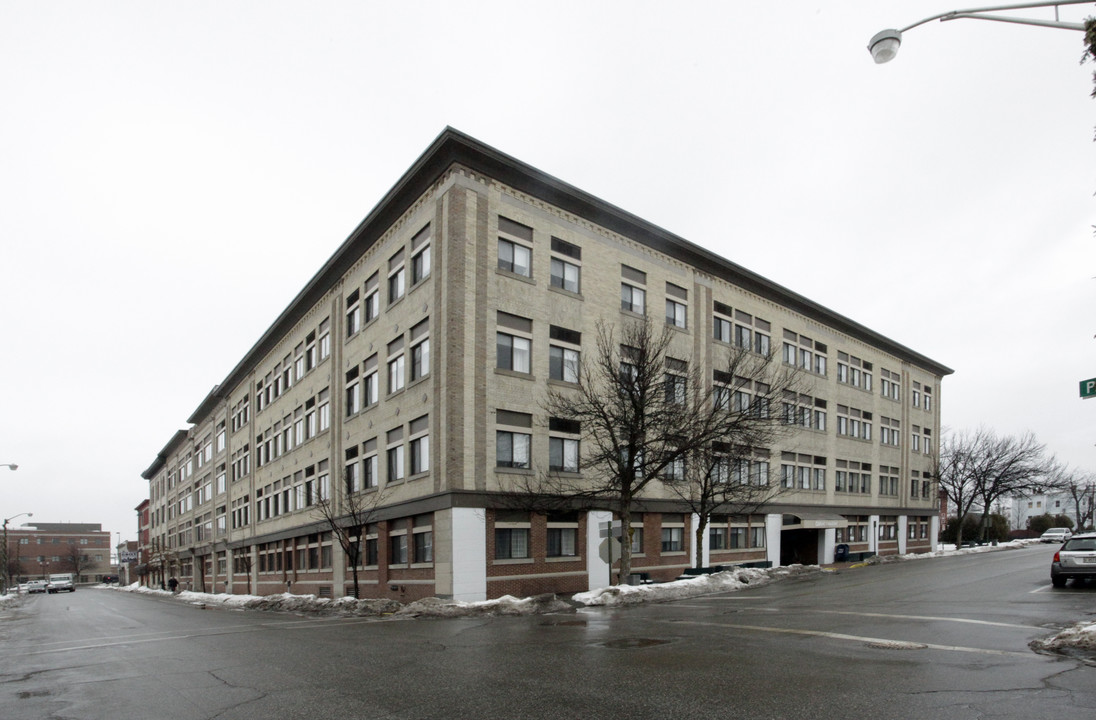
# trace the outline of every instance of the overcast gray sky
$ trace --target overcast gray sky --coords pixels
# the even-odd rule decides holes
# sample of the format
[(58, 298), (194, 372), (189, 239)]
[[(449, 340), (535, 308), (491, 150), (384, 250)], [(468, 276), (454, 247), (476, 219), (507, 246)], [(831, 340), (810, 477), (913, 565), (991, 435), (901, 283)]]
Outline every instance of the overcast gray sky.
[[(772, 279), (957, 370), (942, 385), (944, 426), (1034, 433), (1066, 462), (1096, 472), (1096, 401), (1079, 400), (1078, 381), (1096, 376), (1094, 223), (1096, 101), (1090, 100), (1092, 65), (1080, 66), (1082, 33), (971, 20), (927, 24), (909, 32), (895, 61), (877, 67), (865, 48), (872, 34), (957, 7), (936, 1), (572, 2), (0, 2), (0, 463), (19, 463), (16, 474), (0, 469), (0, 516), (30, 511), (42, 522), (95, 522), (135, 539), (134, 508), (148, 492), (139, 474), (364, 216), (447, 124)], [(1096, 8), (1062, 8), (1062, 19), (1078, 20)]]

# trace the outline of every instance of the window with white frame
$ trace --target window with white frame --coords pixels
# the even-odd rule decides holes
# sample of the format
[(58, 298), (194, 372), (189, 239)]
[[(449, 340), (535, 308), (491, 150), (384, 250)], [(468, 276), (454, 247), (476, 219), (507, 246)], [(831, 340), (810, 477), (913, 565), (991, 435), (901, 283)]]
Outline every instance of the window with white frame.
[(932, 412), (932, 388), (927, 385), (923, 387), (923, 409), (927, 412)]
[(374, 354), (367, 359), (363, 365), (363, 376), (361, 381), (362, 391), (362, 404), (363, 408), (367, 408), (376, 404), (379, 398), (379, 379), (378, 368), (379, 362), (378, 355)]
[(433, 545), (433, 513), (415, 516), (412, 521), (413, 545), (413, 553), (412, 562), (416, 564), (426, 564), (434, 562)]
[(387, 345), (387, 380), (388, 384), (387, 391), (389, 395), (404, 389), (406, 381), (406, 372), (404, 348), (404, 340), (402, 336)]
[(785, 364), (824, 376), (827, 371), (827, 346), (808, 337), (785, 329), (783, 335), (784, 339), (782, 359)]
[(361, 390), (359, 374), (359, 368), (356, 366), (346, 372), (346, 379), (345, 402), (346, 416), (350, 417), (358, 413), (361, 409)]
[(568, 261), (556, 257), (552, 257), (550, 263), (550, 282), (552, 287), (565, 290), (577, 294), (580, 292), (580, 266)]
[(837, 405), (837, 435), (867, 441), (872, 440), (872, 423), (873, 413), (842, 405)]
[(379, 272), (374, 272), (366, 282), (365, 286), (364, 297), (362, 301), (362, 314), (363, 324), (368, 324), (377, 318), (379, 314)]
[(560, 345), (553, 345), (549, 346), (549, 379), (571, 383), (579, 382), (580, 350)]
[(360, 297), (360, 292), (356, 289), (346, 297), (346, 323), (345, 327), (346, 333), (346, 337), (350, 338), (359, 332), (362, 326), (362, 317)]
[(687, 401), (688, 382), (687, 380), (688, 366), (685, 361), (667, 357), (665, 361), (666, 370), (664, 378), (666, 401), (670, 403), (683, 404)]
[(546, 527), (546, 556), (550, 558), (573, 557), (578, 556), (578, 532), (579, 524), (577, 511), (548, 513)]
[[(321, 362), (330, 356), (331, 349), (330, 326), (330, 320), (326, 318), (320, 323), (319, 330), (319, 360)], [(289, 360), (288, 356), (286, 361), (287, 367), (286, 373), (288, 379), (288, 364)]]
[(498, 220), (499, 235), (498, 240), (498, 269), (527, 278), (532, 276), (531, 266), (532, 258), (533, 230), (529, 227), (499, 215)]
[(373, 437), (362, 444), (361, 479), (362, 488), (366, 490), (377, 488), (379, 483), (378, 470), (377, 438)]
[(579, 472), (579, 442), (580, 424), (576, 421), (559, 418), (549, 418), (549, 430), (552, 434), (549, 439), (549, 470), (556, 472)]
[(713, 325), (713, 339), (729, 344), (733, 342), (733, 309), (729, 306), (714, 300)]
[(496, 352), (497, 368), (518, 373), (527, 374), (531, 373), (531, 354), (532, 320), (500, 311), (497, 311), (498, 330), (496, 334)]
[(406, 291), (406, 271), (404, 261), (404, 250), (402, 249), (389, 259), (388, 264), (388, 271), (387, 282), (388, 294), (387, 301), (389, 306), (403, 297)]
[(639, 315), (645, 315), (646, 309), (646, 272), (622, 264), (621, 310)]
[(687, 289), (668, 282), (666, 284), (666, 321), (668, 325), (682, 329), (687, 328)]
[(900, 401), (901, 395), (901, 376), (897, 373), (892, 372), (886, 369), (880, 369), (880, 379), (881, 395), (885, 398), (896, 401)]
[(495, 550), (494, 557), (498, 560), (521, 559), (530, 558), (530, 545), (529, 541), (530, 527), (530, 517), (528, 512), (495, 510), (494, 529)]
[(388, 431), (386, 435), (386, 483), (400, 482), (405, 476), (405, 453), (403, 426)]
[(496, 413), (496, 467), (503, 468), (530, 469), (531, 465), (531, 437), (532, 418), (531, 414), (514, 412), (499, 409)]
[(826, 458), (822, 457), (783, 451), (781, 455), (781, 486), (788, 489), (825, 491), (826, 487)]
[(662, 515), (661, 540), (661, 550), (663, 553), (678, 552), (683, 552), (685, 549), (684, 536), (684, 517), (682, 514), (664, 513)]
[(429, 319), (426, 319), (412, 327), (410, 334), (411, 342), (411, 381), (413, 382), (422, 378), (429, 374), (430, 362)]
[(900, 447), (900, 420), (881, 416), (880, 421), (880, 441), (881, 445), (892, 447)]
[(414, 476), (428, 472), (430, 468), (429, 429), (429, 419), (427, 414), (410, 421), (409, 429), (410, 475)]
[(414, 236), (412, 240), (412, 285), (416, 285), (429, 276), (431, 269), (431, 247), (429, 243), (431, 235), (429, 224)]

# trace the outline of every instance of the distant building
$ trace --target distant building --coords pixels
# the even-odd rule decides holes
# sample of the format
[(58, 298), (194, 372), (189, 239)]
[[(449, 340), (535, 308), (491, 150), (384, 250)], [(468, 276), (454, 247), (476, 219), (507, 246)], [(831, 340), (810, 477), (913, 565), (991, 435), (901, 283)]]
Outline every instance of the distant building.
[(1083, 523), (1079, 521), (1077, 504), (1070, 493), (1042, 494), (1023, 497), (1015, 496), (1008, 499), (1011, 506), (1009, 514), (1013, 529), (1025, 530), (1032, 518), (1046, 514), (1053, 516), (1066, 515), (1074, 521), (1074, 530), (1091, 523), (1092, 511), (1095, 502), (1096, 487), (1089, 487), (1087, 492), (1081, 497), (1080, 507)]
[(111, 575), (111, 563), (110, 532), (101, 530), (101, 524), (79, 523), (39, 523), (8, 529), (8, 556), (12, 579), (21, 582), (31, 579), (45, 579), (50, 573), (77, 573), (77, 583), (100, 583), (105, 575)]
[(129, 569), (130, 575), (128, 582), (139, 582), (146, 586), (149, 582), (148, 570), (150, 531), (150, 501), (146, 498), (134, 509), (137, 514), (138, 537), (136, 550), (138, 554), (136, 563), (132, 564)]
[[(674, 333), (667, 375), (694, 367), (745, 399), (761, 389), (722, 376), (715, 364), (731, 348), (774, 355), (811, 378), (812, 393), (785, 395), (779, 411), (796, 432), (736, 467), (734, 477), (784, 486), (788, 492), (750, 516), (717, 515), (700, 545), (704, 564), (832, 562), (839, 544), (854, 554), (893, 554), (933, 548), (941, 512), (932, 471), (940, 437), (941, 382), (951, 370), (861, 324), (454, 130), (446, 130), (404, 175), (189, 417), (190, 427), (171, 436), (142, 475), (149, 483), (149, 539), (142, 544), (152, 584), (175, 575), (186, 588), (267, 595), (288, 590), (340, 597), (352, 590), (348, 559), (315, 508), (340, 482), (366, 497), (384, 491), (374, 518), (359, 530), (363, 594), (409, 600), (432, 596), (471, 600), (547, 592), (572, 592), (608, 584), (611, 564), (599, 531), (613, 518), (607, 510), (542, 513), (515, 508), (511, 487), (538, 472), (566, 473), (581, 482), (581, 429), (566, 418), (547, 418), (539, 402), (549, 386), (567, 388), (582, 357), (596, 358), (598, 328), (649, 319)], [(695, 516), (667, 490), (653, 483), (633, 513), (633, 571), (671, 580), (693, 564)], [(851, 263), (831, 281), (856, 285), (857, 273)], [(264, 282), (248, 275), (235, 289)], [(817, 247), (819, 255), (842, 253), (840, 248)]]

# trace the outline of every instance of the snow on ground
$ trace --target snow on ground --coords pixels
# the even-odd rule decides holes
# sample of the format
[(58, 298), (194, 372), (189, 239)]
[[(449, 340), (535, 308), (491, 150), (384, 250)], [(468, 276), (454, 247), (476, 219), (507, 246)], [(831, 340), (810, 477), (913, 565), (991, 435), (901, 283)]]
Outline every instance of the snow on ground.
[[(441, 618), (510, 615), (531, 615), (574, 611), (576, 606), (619, 606), (650, 602), (664, 602), (759, 586), (801, 575), (835, 571), (830, 567), (793, 565), (767, 569), (741, 568), (662, 583), (612, 586), (575, 594), (569, 602), (550, 594), (524, 598), (506, 597), (480, 602), (460, 602), (429, 598), (405, 604), (389, 599), (322, 598), (312, 595), (295, 595), (287, 593), (265, 596), (202, 593), (189, 591), (175, 593), (134, 584), (124, 587), (102, 586), (121, 591), (169, 597), (200, 607), (219, 607), (316, 614), (386, 618)], [(1096, 623), (1080, 623), (1048, 638), (1033, 641), (1031, 645), (1035, 651), (1059, 652), (1096, 650)], [(1038, 539), (962, 548), (941, 544), (936, 552), (876, 557), (850, 567), (910, 561), (1021, 548), (1037, 543)], [(0, 595), (0, 609), (10, 605), (18, 595)]]

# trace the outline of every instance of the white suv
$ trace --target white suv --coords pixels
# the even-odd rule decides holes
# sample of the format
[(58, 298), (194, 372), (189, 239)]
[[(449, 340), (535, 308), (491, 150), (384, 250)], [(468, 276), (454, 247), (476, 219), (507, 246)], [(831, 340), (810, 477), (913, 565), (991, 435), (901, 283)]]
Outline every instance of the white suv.
[(49, 576), (49, 581), (47, 587), (47, 591), (50, 595), (59, 592), (74, 592), (73, 574), (64, 573), (66, 574), (54, 574)]

